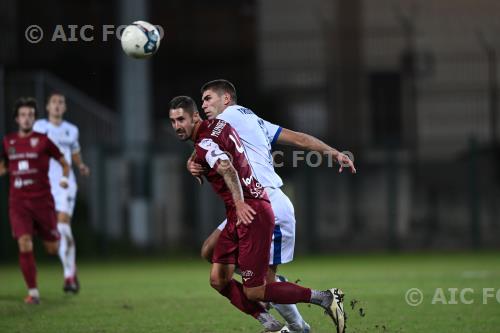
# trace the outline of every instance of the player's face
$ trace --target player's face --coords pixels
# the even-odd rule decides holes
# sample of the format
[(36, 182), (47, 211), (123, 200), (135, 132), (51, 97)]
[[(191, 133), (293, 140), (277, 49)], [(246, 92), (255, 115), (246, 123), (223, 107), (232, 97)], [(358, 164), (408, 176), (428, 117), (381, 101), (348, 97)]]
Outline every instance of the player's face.
[(18, 113), (16, 119), (16, 123), (18, 124), (19, 128), (22, 132), (30, 132), (32, 129), (35, 119), (35, 109), (31, 107), (25, 106), (23, 106), (18, 109)]
[(62, 95), (56, 94), (51, 96), (48, 102), (46, 107), (49, 117), (63, 118), (62, 117), (63, 115), (66, 111), (66, 106), (65, 97)]
[(195, 115), (191, 116), (188, 112), (186, 112), (181, 107), (176, 109), (171, 109), (169, 113), (170, 122), (178, 137), (182, 141), (186, 141), (191, 137), (195, 124)]
[(214, 90), (208, 89), (203, 92), (202, 97), (202, 103), (203, 101), (202, 107), (208, 119), (212, 119), (216, 118), (219, 114), (223, 112), (230, 102), (229, 94), (225, 93), (221, 94), (222, 95), (217, 94)]

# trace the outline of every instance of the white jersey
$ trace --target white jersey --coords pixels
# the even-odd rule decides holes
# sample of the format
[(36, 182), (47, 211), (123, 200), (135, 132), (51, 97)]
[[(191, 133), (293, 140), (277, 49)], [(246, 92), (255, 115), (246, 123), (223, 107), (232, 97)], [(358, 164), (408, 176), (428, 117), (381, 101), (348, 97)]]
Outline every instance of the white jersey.
[(226, 108), (217, 118), (228, 122), (238, 133), (245, 148), (248, 159), (256, 177), (264, 187), (279, 188), (283, 185), (283, 181), (274, 169), (271, 151), (271, 145), (275, 143), (282, 129), (281, 127), (264, 120), (259, 117), (249, 109), (238, 105), (233, 105)]
[[(46, 119), (40, 119), (35, 122), (33, 129), (37, 132), (45, 134), (58, 146), (71, 168), (72, 160), (72, 154), (80, 152), (79, 137), (79, 131), (76, 126), (64, 120), (59, 126), (57, 126), (51, 123)], [(49, 169), (49, 178), (52, 183), (58, 184), (62, 175), (62, 167), (59, 162), (58, 162), (51, 158)], [(75, 175), (72, 169), (70, 168), (70, 175), (69, 179), (70, 183), (76, 183)]]

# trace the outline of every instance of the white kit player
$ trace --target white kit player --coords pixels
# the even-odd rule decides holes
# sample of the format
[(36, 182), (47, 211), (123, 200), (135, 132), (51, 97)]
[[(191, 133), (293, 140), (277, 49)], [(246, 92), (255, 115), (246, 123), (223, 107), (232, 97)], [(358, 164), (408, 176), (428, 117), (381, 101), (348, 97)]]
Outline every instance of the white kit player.
[[(314, 137), (306, 134), (289, 130), (261, 119), (249, 109), (238, 105), (235, 87), (228, 81), (220, 79), (205, 83), (201, 90), (203, 103), (202, 107), (208, 119), (218, 118), (228, 122), (238, 133), (241, 139), (254, 173), (261, 184), (266, 188), (275, 216), (275, 226), (270, 253), (270, 264), (267, 281), (275, 281), (286, 280), (281, 276), (276, 276), (277, 265), (293, 261), (295, 238), (295, 219), (294, 208), (290, 200), (280, 189), (283, 184), (282, 180), (274, 169), (271, 151), (271, 145), (275, 143), (289, 145), (330, 155), (340, 164), (339, 173), (345, 167), (351, 168), (352, 173), (356, 172), (354, 165), (347, 155), (343, 154)], [(310, 326), (303, 320), (295, 304), (272, 304), (274, 307), (287, 322), (286, 332), (309, 332)], [(227, 221), (224, 221), (206, 240), (202, 248), (202, 257), (211, 261), (214, 246)], [(200, 177), (205, 171), (200, 165), (195, 163), (190, 159), (187, 165), (190, 172), (195, 176)]]
[[(61, 237), (60, 241), (59, 254), (64, 270), (64, 284), (63, 288), (64, 292), (78, 293), (80, 286), (77, 276), (76, 261), (76, 248), (74, 239), (71, 228), (71, 218), (73, 214), (76, 199), (77, 189), (76, 176), (71, 168), (69, 179), (69, 185), (67, 189), (63, 189), (58, 185), (62, 172), (62, 168), (55, 160), (51, 159), (49, 170), (49, 178), (51, 185), (51, 191), (54, 198), (57, 215), (58, 227)], [(78, 169), (81, 175), (88, 176), (90, 171), (88, 167), (83, 163), (80, 151), (79, 138), (79, 131), (76, 126), (64, 120), (63, 117), (66, 110), (66, 103), (64, 94), (55, 92), (48, 96), (46, 108), (48, 118), (35, 121), (34, 130), (47, 135), (60, 149), (63, 153), (65, 158), (71, 166), (72, 161)]]

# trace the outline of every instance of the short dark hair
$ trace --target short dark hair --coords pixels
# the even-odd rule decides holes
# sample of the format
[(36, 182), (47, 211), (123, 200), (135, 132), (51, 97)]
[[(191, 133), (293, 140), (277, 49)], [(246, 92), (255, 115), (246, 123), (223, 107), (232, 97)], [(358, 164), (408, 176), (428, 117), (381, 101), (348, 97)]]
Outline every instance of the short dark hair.
[(37, 110), (38, 110), (37, 106), (37, 102), (35, 98), (31, 97), (20, 97), (15, 101), (13, 111), (13, 117), (15, 120), (18, 116), (18, 112), (21, 107), (30, 107), (34, 109), (35, 111), (35, 115), (37, 114)]
[(62, 92), (55, 90), (53, 91), (51, 91), (47, 96), (46, 100), (46, 104), (48, 104), (50, 100), (53, 96), (61, 96), (65, 98), (65, 96)]
[(216, 80), (210, 81), (204, 84), (201, 89), (201, 94), (202, 94), (207, 90), (213, 90), (219, 94), (222, 92), (223, 93), (227, 93), (230, 95), (231, 99), (234, 103), (237, 103), (237, 98), (236, 89), (234, 85), (230, 82), (228, 80), (222, 79), (218, 79)]
[(177, 96), (172, 99), (169, 104), (169, 110), (181, 108), (192, 116), (196, 112), (198, 112), (198, 109), (196, 103), (191, 97), (187, 96)]

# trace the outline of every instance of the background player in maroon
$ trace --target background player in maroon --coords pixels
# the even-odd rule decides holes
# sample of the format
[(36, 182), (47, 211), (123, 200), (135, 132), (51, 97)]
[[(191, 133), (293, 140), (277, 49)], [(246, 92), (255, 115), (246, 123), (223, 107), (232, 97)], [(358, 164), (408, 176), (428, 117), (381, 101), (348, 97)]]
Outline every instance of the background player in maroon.
[(53, 158), (61, 163), (63, 170), (60, 186), (67, 187), (68, 183), (69, 167), (63, 156), (57, 147), (46, 135), (33, 132), (33, 125), (35, 120), (36, 102), (33, 98), (21, 98), (15, 102), (14, 113), (15, 120), (18, 125), (18, 131), (4, 136), (0, 158), (0, 176), (8, 172), (10, 177), (9, 206), (9, 218), (12, 230), (13, 236), (18, 241), (20, 266), (28, 289), (28, 295), (25, 299), (25, 303), (38, 304), (40, 296), (37, 287), (35, 259), (33, 253), (33, 244), (32, 237), (36, 234), (42, 238), (46, 249), (49, 254), (57, 255), (59, 236), (53, 198), (51, 194), (48, 176), (49, 160)]
[[(227, 223), (218, 240), (213, 254), (210, 281), (212, 287), (229, 299), (234, 306), (259, 320), (267, 331), (277, 331), (283, 326), (257, 302), (262, 301), (282, 304), (311, 303), (323, 307), (334, 321), (338, 332), (344, 332), (345, 328), (342, 300), (343, 292), (336, 288), (325, 291), (313, 290), (287, 282), (274, 282), (266, 284), (265, 278), (267, 273), (272, 233), (274, 226), (274, 215), (266, 193), (254, 176), (245, 154), (245, 150), (235, 130), (225, 121), (218, 119), (204, 121), (200, 120), (195, 102), (187, 96), (177, 96), (170, 103), (169, 118), (178, 138), (183, 141), (192, 140), (195, 144), (195, 161), (210, 170), (205, 176), (215, 191), (223, 200), (226, 206)], [(234, 269), (237, 264), (242, 272), (243, 284), (233, 279)]]

